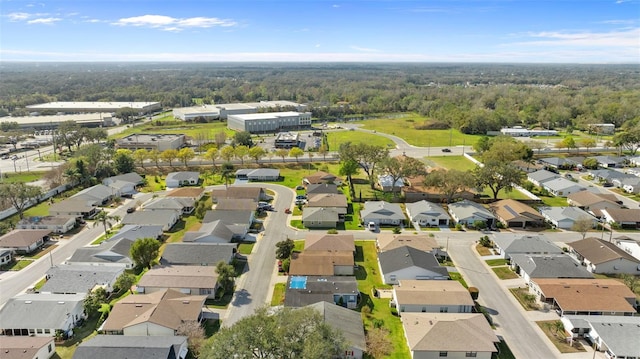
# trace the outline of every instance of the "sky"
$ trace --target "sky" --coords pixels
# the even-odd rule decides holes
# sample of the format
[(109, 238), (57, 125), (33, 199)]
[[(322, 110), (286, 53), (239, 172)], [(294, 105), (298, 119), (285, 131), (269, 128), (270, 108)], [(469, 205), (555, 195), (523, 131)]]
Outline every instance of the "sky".
[(345, 1), (315, 0), (180, 0), (55, 0), (47, 1), (0, 0), (0, 61), (76, 61), (267, 62), (490, 62), (513, 63), (640, 63), (640, 0), (450, 0), (442, 1), (420, 0), (349, 0)]

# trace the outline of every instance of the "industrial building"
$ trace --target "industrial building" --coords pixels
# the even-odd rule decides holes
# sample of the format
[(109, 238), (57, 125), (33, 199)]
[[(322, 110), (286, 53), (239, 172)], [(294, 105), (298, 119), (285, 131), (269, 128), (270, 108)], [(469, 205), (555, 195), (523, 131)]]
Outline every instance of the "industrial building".
[(132, 134), (116, 141), (117, 147), (123, 149), (135, 150), (140, 149), (164, 151), (168, 149), (178, 149), (184, 147), (186, 144), (186, 138), (184, 134)]
[(304, 111), (308, 106), (289, 101), (262, 101), (251, 103), (237, 103), (223, 104), (205, 105), (181, 108), (177, 108), (173, 110), (174, 118), (186, 121), (194, 121), (199, 119), (203, 119), (207, 121), (220, 119), (225, 121), (229, 115), (248, 114), (252, 114), (260, 112), (275, 111), (283, 109), (294, 109), (297, 111)]
[(614, 134), (615, 130), (615, 125), (613, 124), (606, 123), (603, 123), (599, 124), (589, 124), (588, 127), (589, 131), (597, 134), (604, 135), (610, 135)]
[(80, 113), (103, 112), (113, 113), (123, 108), (130, 108), (137, 111), (140, 114), (145, 114), (154, 112), (162, 109), (160, 102), (51, 102), (47, 103), (25, 106), (31, 112), (50, 111), (54, 111), (59, 114)]
[(300, 138), (299, 133), (295, 132), (281, 132), (276, 135), (275, 144), (275, 148), (280, 148), (289, 149), (293, 147), (300, 147)]
[(559, 134), (556, 130), (540, 129), (534, 129), (530, 130), (519, 126), (515, 126), (512, 128), (504, 128), (500, 130), (500, 134), (515, 137), (523, 137), (546, 136), (555, 136)]
[(7, 123), (16, 122), (22, 129), (31, 129), (42, 130), (55, 129), (62, 123), (68, 121), (73, 121), (79, 125), (85, 127), (106, 127), (115, 125), (111, 114), (103, 113), (83, 113), (85, 114), (62, 115), (32, 116), (11, 117), (9, 116), (0, 118), (0, 123)]
[(281, 131), (292, 130), (311, 127), (311, 112), (306, 112), (302, 113), (298, 112), (274, 112), (272, 113), (262, 113), (235, 115), (229, 115), (227, 119), (227, 128), (238, 131), (246, 131), (252, 133), (273, 133)]

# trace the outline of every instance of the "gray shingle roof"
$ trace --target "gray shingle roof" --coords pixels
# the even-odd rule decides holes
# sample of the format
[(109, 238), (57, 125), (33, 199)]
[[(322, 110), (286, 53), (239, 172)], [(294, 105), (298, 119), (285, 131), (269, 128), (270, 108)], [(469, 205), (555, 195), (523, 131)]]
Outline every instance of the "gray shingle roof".
[(126, 265), (133, 264), (133, 262), (129, 256), (129, 251), (133, 241), (126, 238), (119, 238), (121, 239), (106, 241), (97, 246), (78, 248), (67, 262), (72, 263), (120, 263)]
[(122, 181), (136, 184), (141, 184), (144, 182), (144, 178), (142, 178), (139, 174), (132, 172), (124, 174), (109, 177), (104, 180), (103, 181), (103, 185), (105, 182), (109, 182)]
[(561, 177), (557, 174), (546, 170), (540, 170), (535, 172), (534, 172), (527, 175), (528, 178), (535, 181), (539, 183), (543, 183), (550, 180)]
[(322, 183), (320, 184), (310, 184), (306, 187), (306, 191), (307, 195), (325, 193), (340, 193), (336, 184), (328, 183)]
[(162, 263), (177, 265), (207, 265), (214, 266), (221, 261), (228, 262), (237, 248), (237, 244), (233, 243), (169, 243), (165, 248), (161, 258)]
[(415, 267), (413, 266), (436, 272), (444, 276), (448, 276), (448, 272), (445, 267), (441, 267), (433, 254), (426, 252), (407, 246), (403, 246), (379, 254), (380, 265), (384, 273), (389, 273), (408, 268)]
[(513, 254), (511, 257), (511, 262), (516, 264), (532, 278), (594, 278), (589, 272), (572, 258), (566, 255), (537, 255)]
[(152, 238), (157, 239), (162, 233), (162, 226), (158, 225), (124, 225), (115, 235), (108, 239), (109, 242), (118, 240), (124, 238), (134, 241), (138, 239), (147, 238)]
[(640, 347), (637, 338), (640, 338), (640, 317), (614, 316), (577, 316), (571, 315), (566, 317), (575, 325), (585, 322), (589, 322), (598, 335), (610, 350), (618, 357), (640, 357)]
[(423, 218), (440, 217), (449, 218), (449, 216), (442, 206), (425, 200), (412, 203), (406, 203), (406, 207), (411, 216), (413, 221)]
[(305, 221), (309, 221), (332, 222), (337, 222), (339, 219), (339, 215), (337, 211), (332, 208), (316, 207), (306, 207), (303, 209), (302, 220)]
[(173, 172), (169, 173), (165, 179), (165, 181), (168, 180), (174, 180), (183, 181), (187, 180), (198, 179), (200, 174), (199, 172), (191, 171), (182, 171), (180, 172)]
[[(287, 282), (285, 300), (284, 305), (288, 307), (301, 307), (323, 301), (334, 302), (333, 294), (346, 294), (350, 293), (358, 296), (359, 294), (356, 278), (352, 276), (307, 276), (306, 289), (291, 289), (289, 282)], [(288, 281), (293, 277), (290, 275)]]
[(325, 323), (336, 330), (341, 331), (350, 346), (366, 351), (366, 343), (362, 319), (359, 312), (349, 309), (324, 301), (307, 306), (319, 312), (323, 318)]
[(199, 230), (186, 232), (183, 239), (184, 242), (230, 242), (234, 234), (222, 221), (218, 220), (213, 222), (205, 223), (201, 226)]
[(367, 201), (364, 203), (364, 207), (361, 211), (361, 217), (364, 218), (396, 219), (400, 220), (404, 220), (405, 218), (401, 208), (398, 204), (394, 203), (390, 203), (383, 201)]
[(178, 359), (180, 354), (179, 351), (181, 346), (186, 346), (187, 337), (183, 336), (133, 336), (111, 335), (98, 335), (90, 339), (81, 343), (75, 351), (73, 359), (105, 359), (124, 358), (147, 359)]
[(210, 210), (206, 212), (206, 213), (202, 221), (204, 223), (212, 222), (218, 220), (220, 220), (228, 224), (233, 224), (250, 225), (253, 211), (243, 210)]
[(143, 225), (160, 225), (164, 226), (168, 224), (168, 223), (172, 223), (176, 215), (176, 211), (172, 210), (164, 210), (144, 211), (145, 210), (126, 214), (122, 220), (122, 224)]
[(106, 285), (114, 283), (117, 277), (124, 271), (124, 267), (110, 266), (78, 265), (61, 265), (50, 268), (47, 272), (48, 279), (44, 285), (40, 288), (40, 292), (47, 293), (89, 293), (97, 285)]
[(456, 217), (460, 220), (464, 220), (468, 218), (477, 217), (488, 219), (495, 219), (495, 216), (488, 209), (484, 208), (481, 204), (466, 200), (456, 202), (448, 205), (450, 212), (454, 213)]
[(58, 328), (62, 329), (62, 325), (65, 321), (68, 313), (72, 313), (77, 306), (82, 306), (86, 294), (39, 294), (25, 294), (10, 298), (0, 311), (0, 328)]
[(494, 235), (494, 242), (504, 251), (509, 255), (516, 254), (563, 254), (562, 250), (547, 239), (541, 236), (535, 235), (525, 235), (514, 233), (498, 233)]

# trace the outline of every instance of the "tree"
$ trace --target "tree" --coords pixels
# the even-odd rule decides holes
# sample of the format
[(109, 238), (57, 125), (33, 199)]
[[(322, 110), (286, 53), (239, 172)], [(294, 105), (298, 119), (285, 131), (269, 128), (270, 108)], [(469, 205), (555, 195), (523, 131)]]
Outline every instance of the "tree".
[(613, 144), (617, 147), (625, 149), (629, 151), (632, 156), (634, 156), (640, 147), (640, 125), (636, 125), (636, 126), (630, 129), (615, 134), (613, 138)]
[(393, 344), (390, 338), (390, 332), (385, 328), (380, 327), (368, 330), (366, 336), (366, 352), (373, 358), (381, 358), (391, 354), (394, 348)]
[(121, 119), (123, 123), (127, 123), (132, 122), (135, 116), (139, 113), (134, 109), (130, 107), (125, 107), (118, 109), (115, 113), (115, 117), (119, 118)]
[(448, 170), (439, 169), (431, 172), (425, 176), (424, 184), (427, 186), (432, 186), (438, 188), (445, 197), (447, 203), (451, 203), (455, 195), (466, 190), (474, 185), (474, 179), (472, 173), (469, 171), (462, 171), (454, 169)]
[(251, 137), (251, 133), (250, 133), (246, 131), (242, 131), (234, 133), (233, 144), (235, 146), (243, 145), (241, 146), (251, 147), (253, 146), (253, 142)]
[(0, 203), (13, 206), (21, 220), (24, 215), (23, 213), (25, 208), (31, 203), (36, 203), (42, 194), (42, 190), (40, 187), (28, 185), (23, 182), (0, 184)]
[(346, 349), (346, 342), (342, 333), (326, 324), (318, 311), (310, 307), (296, 308), (285, 307), (271, 314), (266, 308), (260, 308), (253, 315), (243, 318), (230, 327), (222, 329), (211, 338), (202, 349), (200, 357), (204, 359), (251, 358), (290, 358), (320, 359), (336, 357)]
[(95, 219), (94, 226), (99, 225), (97, 224), (102, 224), (104, 228), (105, 235), (107, 235), (109, 227), (110, 229), (112, 225), (112, 223), (117, 223), (120, 219), (120, 217), (116, 215), (111, 215), (107, 212), (103, 210), (98, 213), (94, 218)]
[(218, 283), (222, 289), (222, 296), (232, 290), (235, 283), (235, 278), (236, 274), (235, 270), (233, 266), (223, 261), (221, 261), (216, 264), (215, 271), (218, 276)]
[(215, 147), (211, 147), (205, 152), (204, 157), (207, 159), (211, 160), (212, 164), (212, 165), (215, 169), (215, 161), (218, 157), (218, 149)]
[(322, 156), (324, 161), (326, 161), (326, 156), (328, 152), (328, 150), (327, 146), (323, 143), (318, 149), (318, 154), (320, 154)]
[(490, 140), (488, 136), (483, 136), (473, 145), (473, 149), (480, 154), (484, 153), (484, 152), (489, 150), (491, 146), (490, 145)]
[(219, 150), (219, 155), (224, 161), (229, 162), (234, 158), (235, 154), (235, 150), (232, 145), (227, 145), (223, 147)]
[(390, 157), (384, 160), (380, 163), (380, 167), (392, 180), (392, 190), (395, 194), (394, 188), (396, 183), (402, 180), (406, 177), (412, 177), (426, 173), (425, 166), (421, 161), (411, 157), (403, 156), (405, 157)]
[(193, 357), (198, 358), (202, 347), (205, 341), (205, 331), (198, 321), (185, 321), (180, 324), (176, 330), (176, 335), (181, 336), (186, 336), (188, 339), (188, 348)]
[(202, 220), (206, 214), (206, 213), (209, 209), (204, 200), (197, 202), (197, 204), (195, 210), (195, 216), (200, 220)]
[(576, 148), (576, 144), (575, 141), (572, 136), (566, 136), (562, 141), (558, 142), (557, 142), (555, 146), (558, 148), (566, 148), (568, 152), (571, 148)]
[(482, 154), (482, 158), (483, 162), (497, 162), (506, 163), (532, 156), (533, 154), (529, 148), (524, 143), (520, 142), (509, 136), (498, 136), (490, 141), (490, 148)]
[(249, 149), (248, 155), (255, 160), (256, 164), (266, 155), (266, 153), (265, 149), (259, 146), (254, 146)]
[(276, 258), (280, 260), (282, 260), (290, 257), (295, 245), (294, 241), (288, 238), (286, 240), (282, 241), (276, 243)]
[(136, 281), (136, 277), (134, 275), (124, 272), (115, 280), (114, 287), (117, 291), (128, 290), (132, 293), (133, 293), (132, 288)]
[(107, 293), (105, 289), (101, 287), (99, 287), (87, 295), (84, 300), (83, 305), (84, 309), (84, 313), (88, 316), (92, 315), (98, 311), (103, 303), (105, 303), (107, 297)]
[(130, 150), (124, 149), (118, 149), (115, 154), (113, 159), (115, 168), (118, 173), (129, 173), (135, 171), (135, 163), (134, 159)]
[(597, 169), (598, 167), (598, 161), (596, 158), (592, 157), (587, 157), (589, 158), (584, 159), (582, 164), (584, 168), (591, 169)]
[(157, 168), (158, 166), (159, 168), (159, 161), (162, 157), (160, 152), (156, 149), (153, 149), (148, 151), (148, 158), (154, 162)]
[(389, 152), (387, 148), (380, 146), (363, 143), (353, 144), (349, 142), (341, 144), (339, 151), (340, 161), (353, 160), (363, 169), (367, 175), (371, 189), (374, 189), (375, 185), (374, 177), (375, 175), (376, 166), (385, 159), (389, 157)]
[(275, 151), (275, 155), (282, 158), (282, 161), (285, 162), (285, 157), (287, 157), (289, 153), (290, 152), (285, 149), (278, 149)]
[(194, 158), (195, 158), (195, 152), (190, 148), (186, 147), (181, 149), (180, 149), (177, 154), (177, 158), (182, 161), (185, 167), (189, 166), (188, 165), (188, 162)]
[(640, 289), (640, 277), (629, 274), (622, 274), (621, 277), (623, 281), (632, 292), (637, 293)]
[(227, 134), (223, 131), (219, 131), (221, 132), (216, 133), (214, 137), (214, 141), (216, 145), (217, 148), (221, 148), (225, 145), (227, 137)]
[(584, 217), (579, 218), (576, 220), (574, 222), (571, 229), (581, 234), (583, 240), (585, 237), (587, 232), (594, 227), (594, 223), (592, 219), (586, 216), (582, 216)]
[(299, 158), (299, 157), (304, 155), (304, 151), (301, 149), (297, 147), (294, 147), (290, 149), (288, 153), (289, 157), (293, 157), (296, 158), (296, 162), (298, 162)]
[(159, 256), (160, 242), (153, 238), (143, 238), (135, 241), (131, 246), (130, 251), (130, 255), (135, 264), (139, 267), (151, 269), (151, 264)]
[(507, 193), (513, 190), (513, 185), (519, 185), (522, 183), (524, 176), (522, 172), (517, 168), (509, 163), (491, 162), (487, 162), (484, 167), (478, 165), (473, 172), (477, 188), (482, 188), (489, 187), (492, 192), (494, 200), (498, 198), (498, 194), (500, 190), (504, 189)]
[(355, 160), (346, 160), (341, 162), (339, 170), (339, 175), (346, 177), (350, 187), (350, 192), (352, 199), (355, 195), (355, 192), (352, 177), (357, 174), (360, 168), (358, 164)]
[(149, 152), (145, 149), (138, 149), (134, 151), (132, 155), (134, 159), (138, 163), (141, 168), (144, 168), (144, 161), (148, 159), (149, 157)]
[(228, 162), (226, 162), (222, 164), (221, 169), (221, 177), (224, 179), (225, 183), (225, 187), (228, 187), (229, 181), (229, 180), (233, 175), (234, 171), (234, 167), (232, 163)]
[(178, 156), (178, 150), (174, 149), (169, 149), (165, 150), (160, 153), (160, 157), (165, 161), (169, 162), (169, 164), (172, 168), (172, 163)]
[(594, 148), (596, 146), (596, 142), (594, 139), (590, 138), (587, 138), (580, 140), (578, 143), (580, 147), (585, 147), (588, 153), (590, 148)]
[(244, 145), (237, 145), (234, 150), (234, 156), (240, 160), (242, 165), (244, 164), (244, 160), (246, 159), (249, 154), (249, 147), (248, 147)]

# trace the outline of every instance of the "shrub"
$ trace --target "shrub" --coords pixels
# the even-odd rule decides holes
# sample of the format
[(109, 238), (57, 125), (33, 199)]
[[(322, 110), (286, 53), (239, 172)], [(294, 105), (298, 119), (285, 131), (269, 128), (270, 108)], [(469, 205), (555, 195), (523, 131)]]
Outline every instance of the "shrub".
[(475, 287), (469, 287), (468, 289), (471, 296), (474, 301), (478, 299), (479, 295), (479, 289)]
[(384, 320), (376, 318), (372, 322), (374, 328), (383, 328), (384, 326)]
[(393, 233), (395, 234), (399, 234), (401, 233), (401, 229), (398, 227), (394, 227), (392, 230)]
[(459, 223), (455, 225), (456, 230), (461, 231), (463, 228), (462, 224)]
[(333, 228), (331, 230), (330, 228), (327, 232), (327, 234), (336, 234), (338, 233), (337, 229)]

